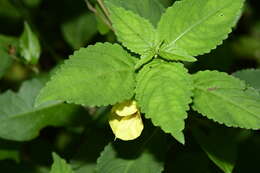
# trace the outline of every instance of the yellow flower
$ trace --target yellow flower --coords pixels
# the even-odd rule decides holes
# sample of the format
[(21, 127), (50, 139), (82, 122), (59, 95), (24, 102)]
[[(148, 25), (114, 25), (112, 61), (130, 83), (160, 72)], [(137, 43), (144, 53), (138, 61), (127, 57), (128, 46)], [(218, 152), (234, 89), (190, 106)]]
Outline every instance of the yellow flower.
[(136, 101), (135, 101), (129, 100), (131, 101), (127, 101), (120, 103), (119, 103), (113, 106), (112, 111), (113, 113), (114, 111), (117, 115), (122, 116), (128, 116), (133, 114), (137, 112), (138, 110)]
[(140, 136), (144, 126), (143, 125), (142, 119), (136, 103), (135, 101), (127, 101), (122, 103), (118, 104), (113, 107), (109, 116), (109, 123), (112, 130), (116, 138), (118, 138), (122, 140), (131, 140), (135, 139)]

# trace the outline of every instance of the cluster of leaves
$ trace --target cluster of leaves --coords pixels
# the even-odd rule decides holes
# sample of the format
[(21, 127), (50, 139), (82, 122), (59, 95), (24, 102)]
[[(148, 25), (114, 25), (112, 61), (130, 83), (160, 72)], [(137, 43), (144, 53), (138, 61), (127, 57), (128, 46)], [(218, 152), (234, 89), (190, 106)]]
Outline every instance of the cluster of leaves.
[[(174, 171), (179, 172), (208, 172), (212, 167), (216, 172), (220, 170), (230, 173), (235, 169), (242, 171), (246, 168), (235, 168), (235, 164), (238, 157), (239, 142), (249, 138), (253, 132), (248, 130), (260, 130), (260, 95), (259, 70), (243, 70), (232, 75), (214, 70), (207, 70), (189, 74), (188, 69), (197, 61), (197, 57), (210, 52), (223, 42), (235, 27), (243, 12), (244, 0), (185, 0), (177, 1), (169, 7), (158, 0), (132, 0), (128, 1), (118, 0), (97, 0), (95, 5), (86, 0), (88, 7), (96, 14), (86, 13), (80, 14), (76, 19), (64, 22), (61, 26), (61, 31), (67, 43), (74, 49), (78, 49), (64, 62), (47, 75), (39, 74), (38, 61), (42, 51), (37, 35), (33, 32), (28, 23), (24, 23), (24, 31), (19, 38), (0, 35), (0, 77), (4, 76), (14, 60), (26, 65), (38, 76), (33, 79), (23, 82), (18, 92), (6, 91), (0, 95), (0, 136), (3, 140), (0, 144), (0, 160), (13, 159), (19, 163), (20, 159), (17, 147), (25, 141), (29, 141), (39, 136), (40, 131), (47, 126), (64, 127), (70, 136), (66, 134), (57, 145), (59, 149), (65, 146), (67, 141), (79, 143), (87, 135), (92, 137), (80, 146), (78, 155), (73, 155), (73, 148), (69, 153), (73, 156), (70, 164), (53, 152), (52, 173), (63, 173), (102, 172), (106, 173), (125, 172), (145, 172), (153, 173)], [(107, 126), (107, 112), (111, 106), (127, 100), (136, 100), (144, 119), (144, 131), (139, 139), (130, 142), (116, 141), (111, 143), (111, 133)], [(113, 36), (113, 31), (119, 43), (100, 43), (81, 48), (98, 33)], [(193, 138), (203, 151), (182, 151), (186, 146), (189, 150), (190, 141)], [(170, 164), (172, 160), (165, 161), (166, 151), (172, 151), (178, 156), (174, 165)], [(40, 1), (27, 0), (22, 3), (33, 9), (40, 5)], [(189, 113), (191, 121), (186, 124), (187, 129), (192, 135), (188, 137), (184, 136), (185, 122)], [(190, 168), (178, 167), (178, 163), (183, 163), (186, 159), (191, 160)], [(47, 168), (37, 169), (36, 172), (49, 172)], [(200, 168), (196, 168), (199, 159), (204, 165)], [(85, 109), (91, 111), (90, 107), (94, 107), (94, 113), (87, 113)], [(13, 7), (9, 1), (2, 1), (8, 6)], [(181, 149), (172, 149), (172, 143)], [(13, 143), (16, 147), (7, 147), (9, 143)], [(14, 17), (24, 14), (18, 11)], [(83, 114), (91, 114), (88, 118)], [(75, 140), (74, 134), (80, 138)], [(212, 123), (205, 117), (217, 123)], [(211, 165), (213, 162), (218, 168)], [(56, 58), (56, 54), (50, 51)], [(187, 144), (184, 148), (181, 144)]]

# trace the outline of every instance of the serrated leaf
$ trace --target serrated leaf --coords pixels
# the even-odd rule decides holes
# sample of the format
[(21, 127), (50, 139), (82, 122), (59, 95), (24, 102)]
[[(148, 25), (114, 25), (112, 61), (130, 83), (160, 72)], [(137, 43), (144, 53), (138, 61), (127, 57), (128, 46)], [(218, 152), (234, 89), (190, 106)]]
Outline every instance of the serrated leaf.
[(60, 158), (57, 154), (53, 153), (53, 158), (54, 162), (51, 169), (50, 173), (73, 173), (73, 171), (69, 164), (67, 163), (66, 162), (64, 159)]
[[(117, 142), (112, 145), (111, 143), (106, 146), (104, 150), (101, 154), (97, 161), (97, 165), (96, 169), (98, 173), (140, 173), (138, 172), (147, 173), (161, 173), (163, 170), (163, 165), (164, 165), (163, 161), (165, 154), (166, 141), (164, 134), (158, 132), (159, 129), (152, 131), (146, 131), (144, 137), (134, 141), (135, 142)], [(162, 147), (159, 151), (157, 147), (160, 145)]]
[(134, 95), (135, 81), (135, 74), (134, 72), (135, 58), (131, 57), (122, 47), (117, 44), (103, 43), (105, 44), (100, 43), (86, 48), (82, 48), (74, 53), (56, 73), (41, 92), (37, 100), (38, 104), (41, 103), (52, 100), (61, 100), (78, 104), (93, 106), (97, 106), (113, 104), (125, 100), (129, 99)]
[(44, 83), (36, 79), (33, 80), (24, 82), (18, 93), (15, 93), (11, 91), (8, 91), (0, 95), (0, 108), (0, 137), (6, 139), (19, 141), (23, 141), (32, 139), (38, 135), (40, 130), (45, 127), (50, 125), (55, 126), (65, 125), (71, 123), (74, 116), (74, 113), (78, 113), (78, 106), (54, 102), (50, 103), (46, 103), (45, 105), (35, 107), (34, 104), (35, 99), (38, 94)]
[(240, 16), (244, 0), (184, 0), (180, 1), (176, 1), (172, 7), (168, 8), (162, 16), (160, 21), (158, 25), (158, 29), (160, 41), (165, 41), (165, 48), (177, 47), (182, 49), (186, 51), (190, 56), (195, 56), (210, 52), (210, 50), (216, 48), (216, 46), (222, 43), (222, 40), (226, 39), (232, 28)]
[(244, 128), (249, 129), (260, 129), (260, 94), (255, 90), (251, 88), (247, 88), (244, 82), (234, 77), (227, 75), (226, 73), (214, 71), (202, 71), (193, 75), (193, 79), (195, 85), (193, 105), (193, 109), (197, 111), (203, 115), (220, 123), (228, 126)]
[(192, 81), (187, 71), (182, 64), (178, 63), (169, 63), (161, 61), (153, 61), (153, 62), (145, 66), (139, 73), (137, 77), (136, 97), (139, 105), (146, 118), (151, 118), (154, 125), (159, 126), (166, 132), (172, 134), (179, 142), (184, 143), (184, 136), (182, 132), (184, 128), (185, 124), (184, 119), (186, 119), (187, 115), (186, 111), (189, 110), (189, 103), (191, 103), (192, 89)]
[(250, 85), (252, 87), (260, 91), (260, 77), (259, 79), (260, 73), (260, 69), (248, 69), (244, 70), (238, 71), (233, 74), (234, 76), (241, 79), (242, 80), (246, 81), (246, 83)]
[(158, 43), (157, 39), (157, 35), (156, 31), (150, 22), (144, 18), (143, 18), (132, 12), (124, 9), (124, 8), (116, 6), (111, 3), (108, 2), (106, 3), (109, 9), (110, 13), (110, 17), (112, 21), (113, 27), (115, 30), (115, 34), (116, 34), (119, 41), (126, 47), (130, 50), (141, 55), (148, 51), (152, 50), (150, 49), (155, 49)]
[(220, 169), (226, 173), (232, 173), (234, 168), (235, 164), (237, 158), (238, 144), (235, 140), (235, 133), (226, 128), (219, 128), (211, 129), (207, 130), (207, 134), (201, 130), (197, 128), (192, 128), (193, 135), (194, 135), (197, 141), (208, 156)]
[(28, 24), (28, 23), (25, 22), (24, 25), (24, 29), (23, 33), (20, 38), (19, 43), (20, 52), (21, 56), (25, 59), (27, 63), (33, 64), (37, 64), (38, 61), (41, 53), (41, 47), (39, 41), (37, 37), (33, 32)]
[(78, 49), (86, 44), (97, 32), (96, 22), (94, 16), (91, 14), (85, 13), (87, 14), (82, 14), (82, 15), (63, 24), (62, 27), (62, 32), (66, 41), (75, 49)]
[(162, 14), (165, 10), (164, 6), (162, 5), (160, 1), (156, 0), (141, 0), (143, 1), (137, 0), (127, 0), (129, 1), (121, 0), (106, 0), (108, 1), (119, 7), (123, 7), (124, 9), (132, 11), (142, 17), (147, 19), (148, 20), (156, 27), (158, 22), (159, 21)]

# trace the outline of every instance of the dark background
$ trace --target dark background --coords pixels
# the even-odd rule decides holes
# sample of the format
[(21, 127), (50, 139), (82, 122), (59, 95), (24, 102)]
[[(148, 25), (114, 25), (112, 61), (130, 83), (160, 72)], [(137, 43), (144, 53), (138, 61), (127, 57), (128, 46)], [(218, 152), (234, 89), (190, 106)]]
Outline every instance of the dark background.
[[(62, 31), (63, 24), (73, 20), (85, 13), (90, 13), (86, 6), (84, 0), (40, 0), (33, 4), (28, 3), (26, 0), (0, 0), (0, 1), (8, 1), (10, 5), (10, 9), (0, 5), (0, 34), (19, 37), (23, 30), (23, 22), (27, 21), (39, 38), (42, 48), (42, 52), (38, 66), (42, 73), (47, 73), (73, 53), (74, 49), (72, 45), (68, 43)], [(254, 0), (247, 0), (243, 15), (232, 33), (226, 41), (210, 53), (199, 57), (197, 62), (193, 64), (186, 64), (191, 73), (206, 69), (223, 71), (231, 74), (238, 70), (249, 68), (258, 68), (260, 63), (260, 1)], [(20, 173), (27, 172), (44, 173), (51, 163), (51, 152), (56, 151), (65, 158), (69, 159), (74, 158), (78, 150), (87, 141), (85, 140), (94, 136), (94, 132), (78, 131), (76, 129), (60, 128), (54, 128), (48, 127), (43, 130), (38, 138), (29, 142), (17, 143), (2, 140), (5, 146), (13, 145), (19, 149), (21, 153), (22, 162), (18, 163), (11, 160), (0, 161), (0, 172)], [(187, 131), (187, 144), (185, 147), (179, 144), (171, 138), (166, 163), (166, 168), (165, 172), (180, 172), (184, 173), (193, 172), (203, 173), (210, 172), (221, 172), (206, 156), (191, 136)], [(260, 172), (260, 137), (257, 131), (251, 133), (247, 139), (239, 144), (239, 154), (235, 173), (255, 173)], [(0, 91), (3, 92), (9, 89), (17, 90), (23, 80), (32, 78), (35, 74), (24, 64), (20, 62), (14, 62), (4, 77), (0, 81)], [(89, 36), (82, 46), (86, 46), (98, 42), (106, 42), (104, 41), (116, 42), (116, 38), (111, 31), (104, 35), (96, 31)], [(99, 136), (110, 131), (101, 119), (101, 124), (91, 126)], [(95, 143), (105, 144), (107, 140), (101, 142), (96, 139), (91, 139), (94, 150), (101, 151), (104, 149)], [(167, 5), (173, 4), (172, 1), (161, 0)], [(103, 138), (106, 139), (111, 139), (111, 132)], [(197, 120), (189, 119), (187, 123), (189, 124)], [(92, 158), (91, 162), (95, 162), (96, 155)], [(202, 119), (202, 121), (210, 124), (210, 121)], [(245, 131), (245, 135), (250, 132)], [(225, 128), (221, 126), (217, 128)]]

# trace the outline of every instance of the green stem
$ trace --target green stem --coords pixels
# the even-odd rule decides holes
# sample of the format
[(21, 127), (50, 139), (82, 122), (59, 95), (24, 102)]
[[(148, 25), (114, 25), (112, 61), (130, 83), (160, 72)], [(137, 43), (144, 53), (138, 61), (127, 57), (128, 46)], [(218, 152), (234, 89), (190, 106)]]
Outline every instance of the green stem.
[(111, 26), (112, 24), (112, 23), (109, 17), (109, 15), (110, 17), (109, 12), (105, 6), (102, 0), (97, 0), (97, 1), (103, 12), (110, 24)]
[[(85, 2), (89, 10), (92, 12), (104, 22), (109, 28), (110, 29), (114, 32), (114, 30), (111, 23), (110, 19), (108, 15), (108, 11), (106, 10), (106, 12), (102, 9), (105, 8), (103, 9), (107, 9), (104, 7), (104, 5), (101, 6), (99, 3), (99, 5), (102, 11), (103, 15), (100, 15), (98, 12), (91, 4), (88, 0), (85, 0)], [(102, 7), (103, 6), (103, 8)]]

